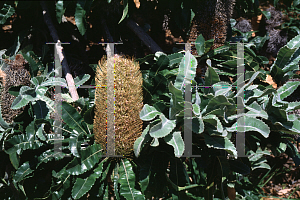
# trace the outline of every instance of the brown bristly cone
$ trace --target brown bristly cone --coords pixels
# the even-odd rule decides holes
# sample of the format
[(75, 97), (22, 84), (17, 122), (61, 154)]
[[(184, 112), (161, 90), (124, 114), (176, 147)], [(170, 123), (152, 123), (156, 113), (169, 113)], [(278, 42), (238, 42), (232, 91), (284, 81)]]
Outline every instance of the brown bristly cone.
[(11, 65), (4, 70), (0, 70), (0, 76), (2, 79), (1, 100), (1, 111), (2, 117), (7, 123), (11, 123), (16, 115), (18, 115), (23, 112), (24, 108), (25, 107), (15, 110), (11, 109), (11, 106), (16, 97), (8, 93), (10, 87), (13, 86), (25, 85), (28, 86), (30, 85), (30, 75), (29, 71), (25, 68), (25, 64), (27, 63), (21, 54), (17, 54), (14, 61), (11, 64)]
[[(195, 16), (193, 20), (189, 37), (188, 42), (193, 44), (201, 33), (205, 40), (214, 39), (214, 44), (211, 48), (211, 50), (215, 49), (221, 46), (225, 43), (227, 34), (227, 26), (230, 25), (230, 19), (232, 15), (235, 2), (235, 0), (200, 0), (195, 3)], [(198, 77), (204, 77), (206, 69), (206, 64), (204, 60), (203, 62), (198, 64), (197, 71), (196, 73)], [(194, 45), (192, 45), (192, 55), (198, 55), (196, 49)]]
[[(143, 107), (142, 82), (142, 76), (139, 65), (132, 59), (121, 57), (115, 57), (114, 58), (115, 73), (115, 77), (114, 79), (115, 87), (114, 91), (115, 97), (115, 155), (121, 155), (128, 156), (132, 155), (134, 142), (141, 135), (142, 131), (143, 122), (140, 118), (139, 114)], [(107, 61), (105, 57), (99, 63), (96, 73), (95, 82), (97, 86), (95, 94), (95, 104), (94, 133), (96, 142), (101, 144), (104, 149), (106, 149), (106, 139), (107, 135), (106, 131), (107, 109), (107, 88), (105, 87), (107, 84)]]

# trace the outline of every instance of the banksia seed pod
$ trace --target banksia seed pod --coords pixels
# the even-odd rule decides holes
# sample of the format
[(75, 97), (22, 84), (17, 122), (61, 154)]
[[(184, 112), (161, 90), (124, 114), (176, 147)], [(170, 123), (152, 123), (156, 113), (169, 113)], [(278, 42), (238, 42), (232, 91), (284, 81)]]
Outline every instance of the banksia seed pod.
[[(189, 38), (189, 42), (195, 42), (196, 38), (201, 34), (202, 34), (205, 40), (214, 39), (215, 43), (212, 48), (213, 49), (217, 48), (223, 45), (226, 39), (227, 31), (227, 26), (230, 25), (230, 19), (232, 15), (234, 6), (235, 0), (200, 0), (196, 2), (195, 9), (195, 16), (193, 20)], [(195, 55), (194, 51), (191, 52)]]
[[(227, 29), (230, 24), (230, 19), (233, 13), (234, 3), (235, 5), (235, 0), (198, 0), (200, 1), (195, 1), (195, 5), (193, 9), (195, 13), (195, 17), (193, 19), (188, 41), (189, 43), (193, 43), (201, 33), (205, 40), (214, 39), (214, 43), (210, 50), (216, 49), (221, 46), (225, 43), (227, 34)], [(203, 77), (205, 73), (206, 69), (206, 64), (203, 59), (203, 63), (199, 62), (199, 64), (197, 67), (197, 77)], [(197, 55), (196, 47), (192, 46), (192, 54)]]
[[(115, 120), (114, 124), (115, 130), (115, 155), (121, 155), (128, 156), (132, 154), (133, 150), (133, 145), (136, 139), (141, 135), (142, 131), (143, 122), (140, 118), (139, 114), (143, 107), (142, 84), (142, 73), (141, 75), (139, 64), (130, 59), (122, 57), (109, 58), (114, 59), (115, 75), (114, 82), (115, 86), (114, 90), (115, 100)], [(107, 124), (107, 86), (107, 68), (108, 62), (104, 57), (99, 64), (99, 66), (96, 71), (95, 82), (97, 86), (95, 94), (95, 110), (94, 127), (93, 129), (95, 137), (95, 141), (100, 144), (105, 150), (107, 134), (106, 132)]]
[(21, 54), (17, 54), (15, 59), (9, 67), (7, 67), (4, 71), (0, 70), (0, 75), (2, 79), (1, 101), (1, 110), (2, 118), (8, 123), (12, 123), (14, 117), (24, 111), (24, 107), (16, 110), (11, 109), (11, 106), (16, 97), (10, 94), (9, 93), (8, 91), (11, 86), (15, 86), (24, 85), (29, 86), (30, 84), (30, 74), (28, 70), (25, 67), (26, 62)]
[(237, 21), (236, 25), (234, 27), (241, 31), (241, 32), (245, 33), (251, 31), (252, 29), (251, 23), (247, 20), (246, 19), (242, 19), (238, 21)]

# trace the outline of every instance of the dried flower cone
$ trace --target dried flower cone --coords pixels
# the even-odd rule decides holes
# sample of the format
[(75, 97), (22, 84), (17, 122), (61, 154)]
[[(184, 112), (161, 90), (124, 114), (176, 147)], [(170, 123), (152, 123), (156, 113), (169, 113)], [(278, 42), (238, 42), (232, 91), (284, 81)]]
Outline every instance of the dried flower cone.
[[(133, 60), (121, 57), (115, 57), (114, 59), (115, 75), (114, 79), (115, 87), (114, 93), (115, 95), (115, 121), (114, 125), (115, 129), (115, 155), (122, 155), (126, 156), (131, 154), (133, 150), (133, 145), (136, 139), (141, 135), (143, 122), (140, 118), (139, 114), (143, 107), (142, 84), (142, 73), (141, 75), (139, 64), (135, 63)], [(95, 106), (94, 133), (96, 142), (101, 144), (106, 150), (107, 126), (107, 84), (107, 65), (108, 63), (104, 57), (99, 63), (99, 67), (96, 73), (95, 82), (97, 86), (95, 94)]]
[(13, 86), (24, 85), (29, 86), (30, 84), (30, 75), (29, 71), (25, 68), (26, 61), (24, 59), (22, 55), (18, 54), (15, 59), (9, 67), (7, 67), (4, 71), (0, 70), (0, 76), (2, 79), (1, 100), (1, 110), (2, 118), (8, 123), (12, 123), (13, 119), (17, 115), (18, 115), (23, 112), (24, 108), (25, 107), (15, 110), (11, 109), (11, 106), (16, 97), (8, 93), (10, 87)]

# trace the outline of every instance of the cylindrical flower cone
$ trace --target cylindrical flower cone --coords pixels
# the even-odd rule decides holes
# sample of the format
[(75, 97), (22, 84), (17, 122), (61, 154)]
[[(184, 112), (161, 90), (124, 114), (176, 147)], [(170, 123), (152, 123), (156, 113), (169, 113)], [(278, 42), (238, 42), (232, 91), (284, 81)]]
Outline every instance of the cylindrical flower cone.
[(133, 149), (133, 145), (136, 139), (141, 135), (142, 131), (143, 122), (140, 118), (139, 114), (143, 107), (142, 82), (142, 73), (141, 75), (139, 64), (130, 59), (122, 57), (115, 57), (113, 62), (115, 74), (114, 75), (114, 113), (107, 113), (107, 104), (109, 101), (107, 98), (107, 68), (108, 62), (105, 58), (100, 61), (96, 72), (95, 81), (97, 87), (95, 94), (95, 110), (94, 127), (93, 129), (95, 137), (95, 141), (100, 144), (106, 151), (107, 139), (107, 123), (108, 115), (112, 116), (114, 114), (115, 149), (115, 155), (120, 155), (127, 156), (132, 155)]

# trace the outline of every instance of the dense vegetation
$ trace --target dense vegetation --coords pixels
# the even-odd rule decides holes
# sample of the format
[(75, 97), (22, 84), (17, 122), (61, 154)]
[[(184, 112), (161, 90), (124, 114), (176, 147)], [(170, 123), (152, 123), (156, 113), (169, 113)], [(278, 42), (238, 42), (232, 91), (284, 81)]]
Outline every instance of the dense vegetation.
[[(300, 116), (296, 113), (300, 106), (298, 88), (299, 84), (300, 39), (299, 20), (300, 8), (298, 0), (273, 2), (244, 0), (208, 1), (159, 0), (155, 1), (138, 0), (94, 0), (75, 1), (1, 1), (0, 22), (2, 26), (1, 35), (1, 54), (0, 165), (0, 199), (223, 199), (259, 199), (267, 195), (264, 187), (279, 174), (291, 172), (292, 165), (285, 169), (273, 160), (285, 156), (292, 159), (294, 167), (299, 169), (300, 157), (298, 148), (300, 129)], [(97, 113), (105, 113), (106, 105), (98, 105), (96, 84), (103, 81), (105, 64), (97, 62), (109, 54), (108, 47), (98, 42), (116, 43), (114, 53), (120, 55), (114, 57), (120, 61), (118, 75), (132, 74), (130, 67), (139, 65), (143, 82), (143, 105), (137, 120), (142, 120), (143, 126), (141, 133), (130, 138), (130, 130), (121, 135), (129, 150), (122, 158), (105, 156), (106, 146), (97, 141), (94, 123), (105, 123), (104, 116), (96, 116)], [(65, 60), (61, 63), (63, 74), (59, 76), (55, 60), (59, 54), (54, 43), (59, 41), (71, 44), (62, 44)], [(244, 43), (244, 75), (237, 74), (239, 54), (236, 43)], [(236, 132), (245, 132), (245, 157), (241, 157), (236, 145)], [(125, 97), (116, 106), (130, 104), (132, 109), (136, 107), (137, 97)], [(191, 156), (186, 158), (187, 140), (185, 135), (188, 131), (192, 134)], [(279, 197), (299, 198), (299, 186)], [(191, 125), (185, 126), (187, 107), (191, 108)], [(191, 51), (184, 51), (184, 45), (175, 42), (193, 42)], [(191, 85), (191, 101), (186, 100), (187, 85)], [(121, 125), (116, 125), (116, 130), (120, 127), (134, 127), (121, 120)], [(122, 55), (133, 56), (135, 63), (128, 64), (128, 58)], [(123, 82), (128, 85), (136, 83), (127, 77)], [(78, 86), (76, 94), (72, 93), (72, 84)], [(61, 95), (53, 95), (59, 87)], [(244, 108), (242, 113), (237, 111), (240, 105)], [(212, 21), (202, 21), (204, 15)], [(270, 86), (270, 76), (275, 84)], [(118, 94), (122, 94), (121, 89), (116, 88)], [(211, 23), (211, 32), (206, 26)], [(55, 137), (60, 133), (62, 137)]]

